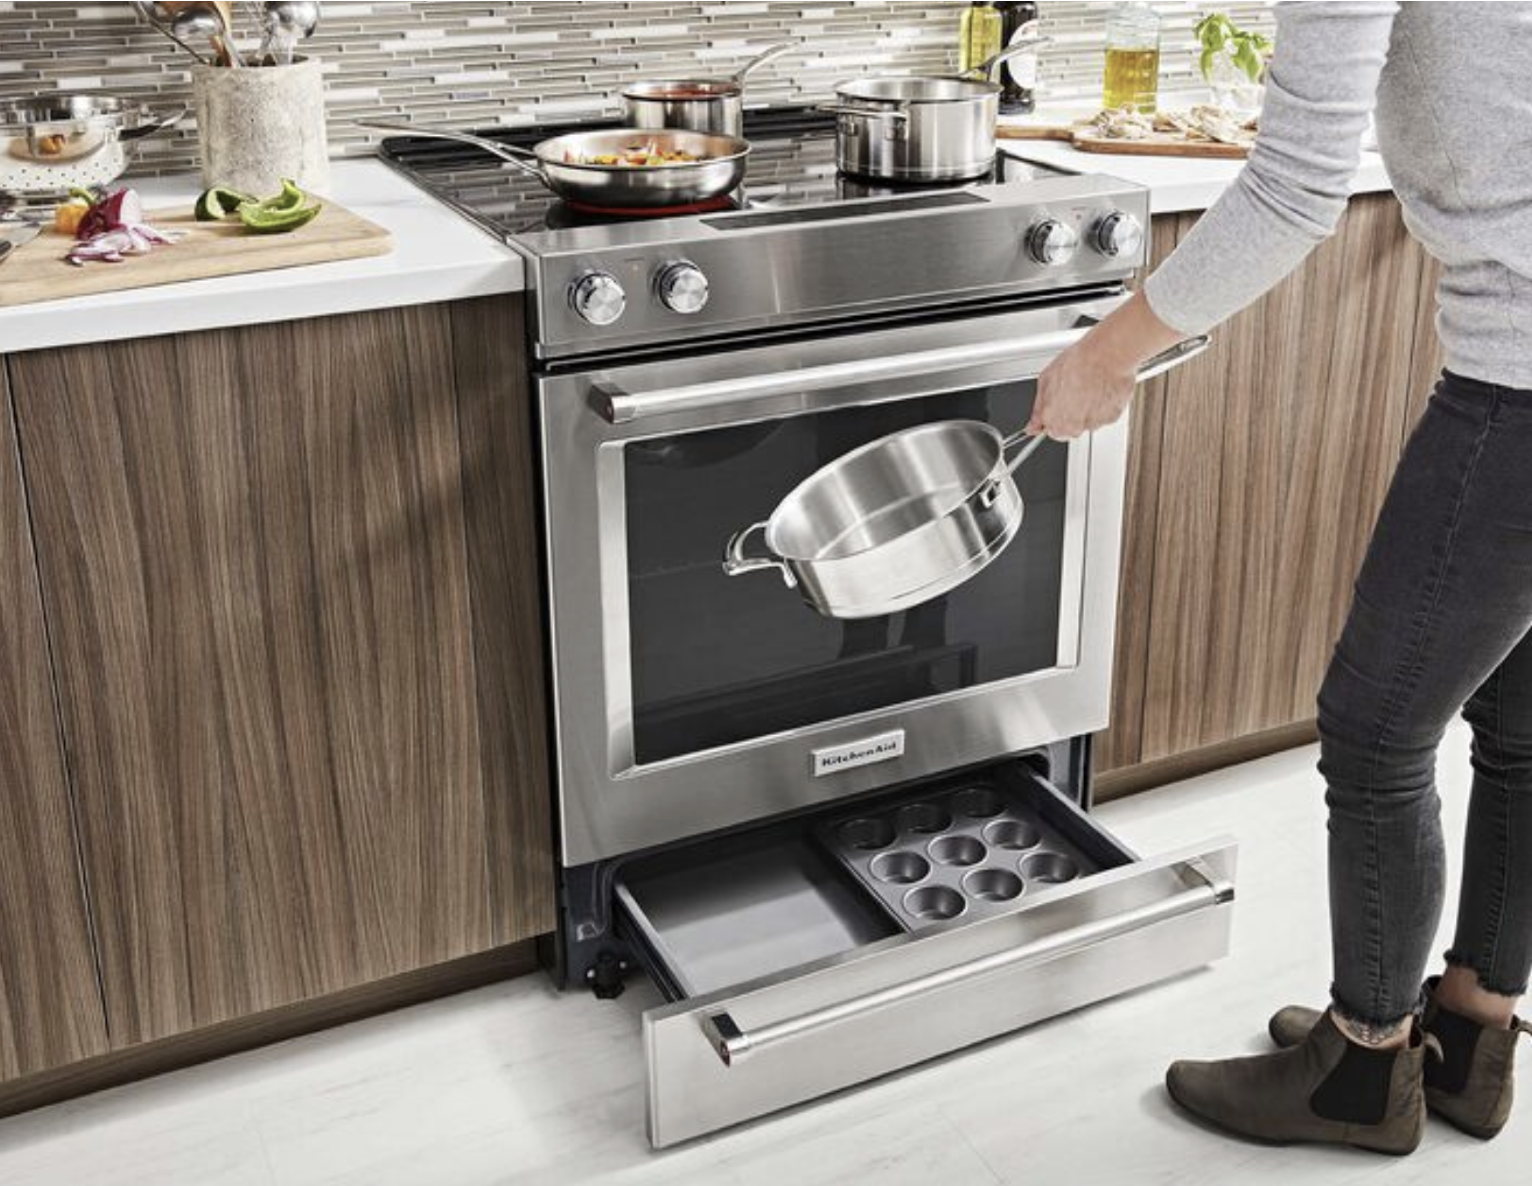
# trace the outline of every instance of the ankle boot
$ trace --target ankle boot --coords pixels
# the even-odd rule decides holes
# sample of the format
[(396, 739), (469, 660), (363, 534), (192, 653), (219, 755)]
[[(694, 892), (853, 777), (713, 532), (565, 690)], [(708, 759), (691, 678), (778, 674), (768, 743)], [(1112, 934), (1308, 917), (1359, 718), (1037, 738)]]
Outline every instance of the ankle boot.
[[(1425, 1096), (1428, 1109), (1463, 1131), (1484, 1140), (1497, 1136), (1508, 1120), (1514, 1096), (1514, 1057), (1519, 1036), (1532, 1033), (1532, 1023), (1516, 1018), (1509, 1029), (1491, 1029), (1440, 1006), (1434, 997), (1439, 978), (1427, 980), (1427, 1002), (1423, 1022), (1425, 1030), (1439, 1041), (1443, 1053), (1442, 1060), (1428, 1060), (1425, 1070)], [(1322, 1015), (1316, 1010), (1294, 1006), (1283, 1009), (1272, 1017), (1268, 1031), (1279, 1046), (1290, 1047), (1301, 1043)]]
[(1179, 1105), (1216, 1126), (1239, 1135), (1271, 1143), (1321, 1142), (1350, 1145), (1396, 1156), (1412, 1152), (1420, 1143), (1426, 1114), (1423, 1085), (1426, 1038), (1413, 1023), (1409, 1046), (1399, 1050), (1372, 1050), (1348, 1041), (1328, 1013), (1321, 1015), (1298, 1044), (1272, 1054), (1212, 1062), (1176, 1062), (1166, 1074), (1167, 1091)]

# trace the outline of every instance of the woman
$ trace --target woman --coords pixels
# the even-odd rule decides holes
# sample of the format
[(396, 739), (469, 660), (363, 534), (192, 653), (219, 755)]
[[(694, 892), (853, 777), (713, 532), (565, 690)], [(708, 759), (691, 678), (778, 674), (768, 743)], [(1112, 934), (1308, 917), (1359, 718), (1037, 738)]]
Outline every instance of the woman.
[[(1166, 1078), (1171, 1097), (1194, 1114), (1232, 1132), (1265, 1140), (1338, 1142), (1400, 1155), (1419, 1145), (1428, 1108), (1477, 1137), (1493, 1137), (1508, 1120), (1516, 1039), (1532, 1028), (1514, 1017), (1532, 966), (1532, 84), (1532, 3), (1282, 3), (1259, 138), (1242, 175), (1132, 300), (1043, 373), (1030, 429), (1065, 439), (1116, 420), (1128, 405), (1138, 364), (1180, 339), (1206, 330), (1256, 299), (1332, 231), (1344, 208), (1368, 118), (1375, 106), (1379, 145), (1410, 229), (1443, 265), (1437, 323), (1448, 366), (1392, 480), (1318, 704), (1322, 774), (1327, 783), (1333, 982), (1326, 1012), (1287, 1008), (1270, 1022), (1280, 1052), (1222, 1062), (1173, 1064)], [(1443, 975), (1422, 985), (1444, 900), (1445, 856), (1433, 775), (1436, 745), (1459, 708), (1472, 725), (1474, 776), (1456, 932)]]

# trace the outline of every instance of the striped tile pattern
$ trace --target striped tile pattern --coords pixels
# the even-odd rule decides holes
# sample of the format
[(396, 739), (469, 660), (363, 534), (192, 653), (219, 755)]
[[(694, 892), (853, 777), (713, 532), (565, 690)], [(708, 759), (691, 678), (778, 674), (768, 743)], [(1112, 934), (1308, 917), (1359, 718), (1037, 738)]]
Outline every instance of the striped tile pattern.
[[(908, 0), (718, 0), (694, 3), (539, 0), (520, 3), (331, 1), (308, 51), (326, 64), (331, 146), (338, 155), (367, 152), (368, 136), (351, 126), (357, 117), (382, 113), (461, 126), (589, 118), (616, 109), (612, 97), (627, 78), (727, 73), (756, 49), (778, 40), (802, 41), (805, 52), (771, 62), (750, 80), (751, 103), (805, 103), (827, 98), (835, 81), (865, 73), (948, 71), (953, 67), (961, 3)], [(26, 98), (46, 89), (107, 89), (170, 108), (189, 100), (189, 81), (184, 53), (138, 22), (127, 3), (70, 4), (37, 0), (0, 0), (0, 101)], [(1044, 29), (1056, 39), (1043, 58), (1042, 87), (1053, 98), (1088, 98), (1099, 90), (1106, 3), (1043, 3)], [(1156, 6), (1165, 18), (1163, 86), (1194, 83), (1191, 26), (1207, 5), (1169, 1)], [(197, 136), (189, 121), (175, 134), (143, 142), (135, 170), (153, 174), (187, 169), (196, 163)], [(1269, 29), (1271, 16), (1264, 2), (1224, 5), (1242, 23)]]

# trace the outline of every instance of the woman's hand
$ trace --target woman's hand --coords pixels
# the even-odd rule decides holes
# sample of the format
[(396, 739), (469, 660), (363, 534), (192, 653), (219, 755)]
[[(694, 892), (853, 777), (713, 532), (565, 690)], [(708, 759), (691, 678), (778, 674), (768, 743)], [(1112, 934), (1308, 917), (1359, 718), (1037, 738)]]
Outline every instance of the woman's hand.
[(1094, 328), (1082, 340), (1059, 355), (1039, 376), (1037, 394), (1027, 432), (1056, 439), (1070, 439), (1117, 421), (1126, 411), (1136, 388), (1138, 368), (1151, 357), (1181, 340), (1183, 335), (1159, 320), (1140, 293)]
[(1126, 411), (1136, 387), (1136, 365), (1109, 356), (1094, 341), (1099, 327), (1084, 339), (1061, 354), (1045, 368), (1038, 380), (1037, 394), (1027, 432), (1061, 440), (1071, 439), (1114, 422)]

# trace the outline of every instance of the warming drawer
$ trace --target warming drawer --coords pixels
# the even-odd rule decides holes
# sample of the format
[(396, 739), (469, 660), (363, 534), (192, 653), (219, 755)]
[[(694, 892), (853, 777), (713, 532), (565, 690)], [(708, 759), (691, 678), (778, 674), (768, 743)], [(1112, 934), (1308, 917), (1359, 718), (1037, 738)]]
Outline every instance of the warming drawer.
[(1237, 845), (1225, 837), (1150, 858), (1138, 858), (1025, 763), (1018, 763), (748, 834), (690, 845), (624, 864), (615, 887), (624, 931), (670, 1002), (642, 1018), (648, 1075), (648, 1131), (655, 1147), (670, 1145), (853, 1085), (1208, 963), (1228, 953)]

